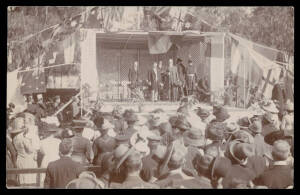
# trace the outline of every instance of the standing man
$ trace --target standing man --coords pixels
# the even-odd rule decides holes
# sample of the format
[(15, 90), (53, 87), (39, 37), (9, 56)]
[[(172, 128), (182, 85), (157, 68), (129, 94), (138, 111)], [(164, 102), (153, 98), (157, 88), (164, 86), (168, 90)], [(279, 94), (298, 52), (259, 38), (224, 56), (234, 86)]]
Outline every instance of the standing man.
[(80, 102), (78, 98), (77, 97), (73, 97), (73, 101), (71, 105), (72, 117), (74, 119), (78, 119), (78, 118), (80, 115), (80, 111), (79, 102)]
[(158, 66), (158, 73), (160, 78), (160, 82), (161, 82), (158, 88), (158, 99), (161, 100), (163, 99), (163, 92), (164, 94), (163, 89), (164, 86), (163, 81), (164, 71), (163, 69), (162, 60), (160, 60)]
[(178, 89), (180, 93), (179, 98), (179, 99), (187, 94), (184, 93), (184, 88), (186, 85), (186, 69), (184, 65), (182, 64), (182, 60), (183, 59), (179, 58), (177, 60), (177, 66), (178, 74), (180, 82), (178, 84)]
[(173, 59), (170, 58), (169, 61), (168, 73), (169, 77), (169, 85), (170, 89), (169, 92), (169, 97), (171, 101), (177, 101), (177, 88), (176, 84), (178, 83), (179, 79), (177, 68), (177, 66), (173, 66)]
[(186, 88), (187, 86), (187, 91), (188, 95), (193, 95), (194, 90), (196, 86), (195, 87), (196, 81), (196, 67), (193, 65), (192, 60), (189, 59), (188, 61), (188, 65), (186, 71), (187, 69), (187, 83)]
[(68, 183), (74, 179), (78, 178), (79, 174), (83, 171), (84, 171), (84, 167), (79, 163), (72, 160), (70, 157), (72, 153), (72, 140), (68, 139), (64, 139), (59, 145), (59, 151), (60, 159), (49, 163), (47, 168), (46, 175), (44, 183), (44, 187), (47, 188), (65, 188), (65, 187)]
[(46, 108), (47, 110), (46, 106), (43, 101), (43, 97), (42, 94), (38, 94), (37, 97), (37, 104), (36, 104), (37, 106), (36, 115), (35, 115), (38, 120), (40, 120), (40, 118), (45, 117), (46, 117), (46, 111), (47, 113)]
[[(135, 61), (133, 67), (134, 68), (129, 69), (129, 72), (128, 76), (130, 84), (129, 86), (131, 91), (133, 91), (137, 88), (138, 82), (138, 63), (139, 62)], [(133, 98), (133, 94), (131, 92), (131, 98)]]
[(284, 107), (287, 99), (286, 98), (286, 90), (284, 84), (284, 77), (281, 77), (278, 82), (278, 83), (275, 84), (273, 89), (272, 92), (272, 100), (277, 100), (279, 103), (279, 119), (281, 120), (283, 116), (284, 112)]
[(150, 85), (152, 97), (152, 101), (157, 101), (158, 99), (158, 90), (160, 83), (160, 77), (157, 67), (157, 62), (155, 62), (154, 61), (153, 66), (152, 70), (149, 73), (149, 78), (148, 78), (150, 82)]

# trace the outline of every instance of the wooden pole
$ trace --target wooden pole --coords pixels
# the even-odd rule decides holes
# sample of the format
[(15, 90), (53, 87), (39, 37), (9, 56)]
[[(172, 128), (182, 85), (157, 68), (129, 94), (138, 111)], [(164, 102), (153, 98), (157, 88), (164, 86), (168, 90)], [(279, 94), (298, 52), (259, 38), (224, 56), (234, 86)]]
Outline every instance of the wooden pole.
[[(62, 106), (59, 110), (52, 115), (52, 116), (56, 116), (58, 114), (63, 110), (72, 102), (73, 102), (73, 101), (72, 97), (67, 103)], [(78, 97), (81, 93), (82, 95), (81, 91), (76, 95), (73, 97)]]

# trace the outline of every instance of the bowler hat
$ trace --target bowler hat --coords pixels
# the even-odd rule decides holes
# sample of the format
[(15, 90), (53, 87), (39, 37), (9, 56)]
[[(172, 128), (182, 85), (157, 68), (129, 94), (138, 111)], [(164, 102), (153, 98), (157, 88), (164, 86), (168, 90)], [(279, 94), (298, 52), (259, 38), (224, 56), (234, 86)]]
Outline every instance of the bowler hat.
[(233, 134), (241, 129), (239, 127), (237, 124), (238, 123), (233, 122), (229, 123), (228, 123), (226, 127), (226, 133), (231, 134)]
[(262, 131), (262, 125), (261, 121), (257, 120), (253, 121), (253, 123), (249, 126), (249, 130), (253, 132), (254, 133), (261, 133)]
[(222, 177), (225, 177), (230, 169), (232, 165), (232, 164), (229, 158), (219, 156), (215, 158), (212, 165), (211, 175), (211, 179), (218, 179)]
[(228, 119), (229, 117), (230, 119), (230, 115), (228, 113), (227, 109), (223, 107), (221, 107), (221, 108), (217, 110), (214, 114), (216, 117), (216, 121), (222, 122)]
[(87, 123), (87, 120), (81, 119), (77, 119), (79, 120), (73, 120), (71, 124), (73, 130), (74, 129), (80, 129), (85, 127)]
[(208, 139), (216, 141), (221, 140), (224, 138), (224, 134), (226, 127), (224, 123), (219, 122), (215, 122), (210, 124), (209, 124), (206, 130), (206, 135), (205, 135)]
[(194, 129), (193, 129), (189, 131), (185, 131), (183, 134), (183, 138), (184, 142), (186, 145), (190, 145), (198, 147), (204, 146), (205, 144), (205, 138), (201, 131)]
[(230, 143), (229, 144), (229, 150), (230, 154), (237, 162), (241, 163), (242, 161), (243, 160), (247, 158), (255, 155), (254, 147), (253, 145), (248, 143), (244, 143), (239, 140), (234, 140)]

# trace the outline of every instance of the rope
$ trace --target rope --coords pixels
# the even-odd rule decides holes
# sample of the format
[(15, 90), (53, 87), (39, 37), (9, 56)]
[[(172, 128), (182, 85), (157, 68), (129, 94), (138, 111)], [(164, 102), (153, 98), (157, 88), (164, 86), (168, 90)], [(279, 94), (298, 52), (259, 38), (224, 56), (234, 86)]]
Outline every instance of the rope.
[(44, 68), (45, 69), (49, 68), (53, 68), (61, 66), (70, 65), (76, 65), (76, 63), (71, 63), (67, 64), (60, 64), (51, 66), (43, 67), (38, 67), (26, 70), (21, 70), (17, 72), (25, 72), (32, 71), (38, 69)]

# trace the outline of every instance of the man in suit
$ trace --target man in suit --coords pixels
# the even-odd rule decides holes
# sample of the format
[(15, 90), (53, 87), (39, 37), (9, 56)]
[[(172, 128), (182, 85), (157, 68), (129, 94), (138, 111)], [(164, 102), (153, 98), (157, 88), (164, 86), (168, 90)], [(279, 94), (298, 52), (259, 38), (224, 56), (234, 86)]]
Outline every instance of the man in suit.
[(81, 172), (85, 170), (83, 166), (79, 163), (78, 162), (74, 162), (70, 157), (72, 152), (72, 140), (69, 139), (65, 139), (60, 143), (59, 147), (60, 159), (49, 163), (47, 168), (46, 175), (44, 182), (44, 187), (47, 188), (65, 188), (65, 187), (68, 183), (74, 179), (78, 178)]
[(71, 105), (71, 109), (72, 117), (73, 119), (77, 119), (80, 115), (80, 108), (78, 104), (79, 104), (79, 99), (77, 97), (73, 97), (73, 101)]
[[(128, 76), (130, 84), (130, 88), (132, 91), (136, 89), (138, 84), (138, 79), (139, 75), (138, 68), (138, 63), (139, 62), (135, 61), (132, 69), (131, 67), (129, 70), (129, 72)], [(133, 97), (133, 94), (131, 94), (131, 97)]]
[(177, 67), (178, 66), (173, 66), (173, 59), (169, 59), (169, 64), (168, 71), (170, 87), (169, 97), (171, 101), (177, 101), (178, 95), (177, 84), (179, 80), (178, 72)]
[(282, 140), (279, 140), (274, 142), (273, 146), (272, 155), (274, 161), (272, 166), (260, 176), (257, 182), (258, 185), (261, 185), (266, 186), (271, 189), (284, 189), (286, 188), (294, 185), (293, 178), (293, 171), (289, 164), (288, 166), (287, 159), (289, 158), (290, 154), (290, 146), (286, 141)]
[(152, 96), (152, 101), (157, 101), (158, 99), (158, 90), (160, 86), (161, 83), (160, 82), (161, 78), (160, 80), (160, 74), (157, 67), (157, 62), (155, 62), (154, 61), (152, 70), (149, 71), (149, 76), (148, 74), (149, 78), (148, 79), (150, 83), (151, 92)]
[(179, 99), (187, 94), (184, 93), (184, 89), (186, 85), (186, 68), (182, 63), (182, 59), (178, 58), (177, 61), (177, 66), (178, 74), (180, 82), (180, 86), (179, 84), (178, 89), (180, 93), (180, 97)]
[(279, 118), (281, 119), (284, 113), (284, 107), (287, 99), (286, 98), (286, 92), (284, 84), (284, 79), (285, 78), (281, 77), (278, 82), (278, 83), (275, 84), (273, 89), (272, 92), (272, 100), (277, 100), (279, 103)]
[(188, 61), (188, 65), (186, 69), (187, 75), (186, 74), (187, 78), (186, 77), (187, 81), (187, 87), (186, 85), (187, 89), (188, 95), (193, 95), (194, 90), (196, 86), (195, 83), (196, 85), (196, 67), (193, 65), (192, 60), (189, 59)]

